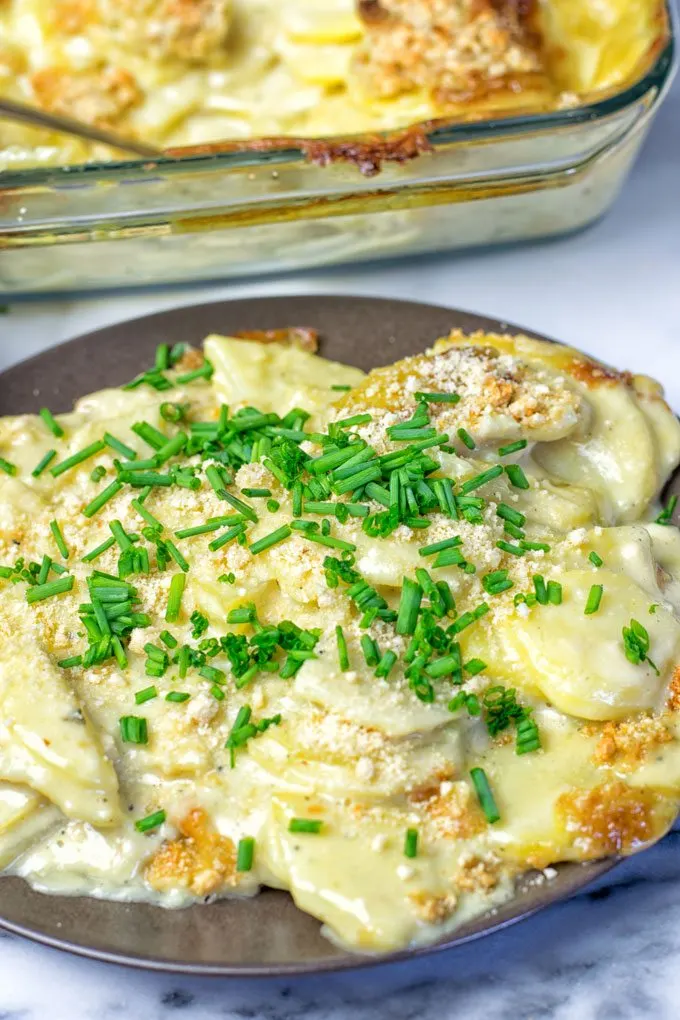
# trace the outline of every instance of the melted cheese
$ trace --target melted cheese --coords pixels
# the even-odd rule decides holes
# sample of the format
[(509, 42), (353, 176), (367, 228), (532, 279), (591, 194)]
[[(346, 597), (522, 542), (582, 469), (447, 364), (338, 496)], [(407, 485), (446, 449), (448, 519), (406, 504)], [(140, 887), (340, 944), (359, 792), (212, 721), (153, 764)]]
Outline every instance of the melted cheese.
[[(680, 456), (680, 428), (652, 381), (619, 374), (573, 351), (521, 337), (453, 333), (420, 356), (365, 374), (277, 340), (286, 332), (262, 335), (269, 343), (212, 336), (204, 343), (213, 377), (180, 383), (181, 374), (201, 366), (203, 355), (191, 350), (167, 376), (169, 389), (111, 389), (83, 398), (59, 420), (65, 435), (55, 439), (41, 419), (29, 415), (0, 420), (0, 455), (18, 470), (1, 478), (0, 561), (20, 571), (0, 583), (0, 866), (41, 889), (179, 906), (209, 896), (250, 896), (263, 884), (288, 889), (299, 906), (321, 920), (331, 937), (361, 952), (380, 952), (433, 940), (511, 896), (515, 877), (533, 867), (638, 849), (665, 832), (680, 800), (680, 538), (675, 528), (654, 523), (658, 495)], [(157, 471), (194, 467), (199, 487), (155, 486), (143, 502), (189, 565), (178, 621), (164, 620), (176, 561), (157, 569), (154, 533), (133, 502), (141, 491), (124, 483), (97, 514), (81, 512), (115, 477), (117, 452), (109, 446), (65, 472), (31, 474), (46, 450), (57, 447), (59, 461), (111, 434), (145, 460), (155, 451), (131, 426), (143, 420), (169, 437), (197, 422), (216, 424), (224, 412), (308, 413), (301, 450), (320, 456), (319, 433), (358, 413), (354, 442), (371, 444), (379, 457), (409, 447), (385, 431), (412, 416), (420, 392), (458, 394), (460, 401), (428, 403), (432, 429), (449, 437), (444, 449), (430, 447), (429, 477), (449, 477), (460, 495), (466, 483), (496, 464), (521, 466), (528, 483), (519, 489), (505, 470), (471, 491), (483, 500), (473, 520), (428, 509), (424, 531), (407, 519), (383, 538), (362, 527), (363, 517), (332, 518), (331, 537), (354, 546), (353, 567), (391, 609), (398, 609), (403, 580), (424, 566), (434, 581), (446, 581), (457, 606), (439, 623), (447, 628), (484, 602), (489, 610), (459, 632), (463, 683), (452, 687), (451, 671), (416, 693), (409, 681), (410, 635), (398, 633), (393, 620), (367, 617), (348, 596), (345, 582), (330, 586), (323, 560), (343, 555), (296, 532), (254, 556), (248, 546), (295, 521), (292, 491), (280, 484), (268, 446), (224, 479), (227, 492), (256, 508), (257, 521), (246, 520), (246, 544), (209, 545), (226, 528), (182, 538), (175, 533), (236, 512), (205, 473), (222, 462), (219, 447), (174, 457)], [(120, 551), (114, 544), (90, 564), (82, 557), (110, 537), (116, 520), (149, 556), (150, 570), (129, 577), (148, 623), (123, 640), (127, 663), (57, 665), (88, 647), (78, 607), (90, 600), (86, 582), (95, 569), (116, 576)], [(251, 624), (227, 624), (228, 611), (252, 601), (264, 626), (289, 620), (319, 636), (312, 653), (290, 679), (259, 669), (244, 687), (219, 639), (254, 636)], [(57, 519), (70, 555), (62, 564), (74, 579), (73, 590), (29, 605), (22, 571), (47, 556), (62, 561), (49, 525)], [(485, 692), (498, 685), (510, 691), (538, 725), (540, 750), (517, 754), (514, 721), (494, 733)], [(474, 767), (484, 767), (501, 816), (488, 824), (469, 778)], [(471, 570), (439, 565), (421, 547), (453, 538)], [(396, 658), (387, 678), (376, 676), (363, 651), (367, 636)], [(232, 752), (226, 745), (240, 710), (247, 706), (258, 729)], [(627, 654), (622, 633), (634, 620), (646, 632), (649, 658)], [(163, 649), (165, 630), (176, 640), (161, 677), (149, 673), (147, 646)], [(244, 835), (256, 839), (253, 870), (236, 871), (236, 845)], [(123, 739), (120, 718), (143, 718), (149, 739), (139, 745)], [(216, 652), (179, 676), (177, 646)], [(531, 604), (538, 578), (561, 586), (559, 603)], [(508, 507), (522, 518), (527, 550), (504, 527)], [(485, 577), (506, 570), (510, 589), (490, 595)], [(307, 46), (310, 10), (292, 22), (298, 45)], [(160, 411), (164, 401), (181, 405), (186, 421), (169, 424)], [(162, 809), (165, 821), (144, 834), (134, 823)], [(604, 588), (598, 612), (583, 612), (592, 584)], [(337, 627), (346, 639), (350, 668), (342, 671), (337, 650)], [(318, 834), (290, 831), (294, 818), (321, 823)], [(482, 706), (479, 713), (449, 702), (459, 690)], [(323, 32), (352, 32), (352, 25), (329, 15)], [(416, 857), (403, 853), (408, 828), (419, 832)], [(368, 490), (360, 498), (372, 515), (385, 511)], [(135, 694), (153, 685), (158, 695), (137, 704)], [(249, 489), (269, 490), (274, 501), (243, 494)], [(474, 436), (474, 450), (464, 445), (459, 428)], [(508, 455), (498, 447), (527, 440)]]

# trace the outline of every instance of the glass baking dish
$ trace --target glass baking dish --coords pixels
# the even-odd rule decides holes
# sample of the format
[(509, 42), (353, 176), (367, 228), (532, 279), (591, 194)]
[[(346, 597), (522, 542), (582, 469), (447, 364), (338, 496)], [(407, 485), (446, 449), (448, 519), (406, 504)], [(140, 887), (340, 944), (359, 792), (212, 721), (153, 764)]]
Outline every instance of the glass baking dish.
[(0, 175), (0, 293), (5, 297), (86, 292), (93, 289), (208, 280), (554, 236), (584, 227), (602, 215), (614, 200), (675, 73), (677, 24), (669, 7), (668, 28), (652, 66), (631, 86), (598, 102), (550, 113), (465, 123), (420, 125), (392, 134), (308, 141), (285, 139), (178, 150), (173, 158), (34, 169)]

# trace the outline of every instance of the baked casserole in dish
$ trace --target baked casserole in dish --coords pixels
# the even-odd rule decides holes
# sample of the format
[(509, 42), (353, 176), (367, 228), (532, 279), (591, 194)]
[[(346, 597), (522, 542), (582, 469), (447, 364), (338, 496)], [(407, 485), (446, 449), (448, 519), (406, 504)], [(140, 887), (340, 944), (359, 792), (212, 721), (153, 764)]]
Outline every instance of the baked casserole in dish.
[[(670, 12), (661, 0), (605, 0), (595, 6), (585, 0), (363, 0), (285, 0), (160, 0), (134, 4), (129, 0), (6, 0), (0, 9), (0, 94), (158, 146), (165, 155), (155, 163), (120, 163), (120, 154), (101, 146), (7, 120), (0, 122), (0, 243), (3, 247), (0, 284), (7, 291), (82, 289), (97, 285), (196, 279), (553, 234), (589, 223), (610, 203), (670, 78), (674, 56)], [(109, 242), (129, 239), (130, 258), (113, 270)], [(56, 261), (52, 245), (65, 246)]]

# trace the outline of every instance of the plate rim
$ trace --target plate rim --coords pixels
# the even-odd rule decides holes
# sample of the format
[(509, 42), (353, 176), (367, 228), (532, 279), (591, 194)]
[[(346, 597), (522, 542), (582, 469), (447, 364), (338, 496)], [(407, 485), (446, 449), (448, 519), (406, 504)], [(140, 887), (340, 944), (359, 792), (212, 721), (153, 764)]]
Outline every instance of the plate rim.
[[(615, 856), (579, 864), (589, 872), (580, 881), (577, 876), (571, 887), (545, 903), (535, 905), (495, 921), (493, 916), (511, 907), (513, 899), (470, 923), (476, 924), (488, 917), (487, 926), (458, 935), (455, 930), (436, 943), (408, 947), (385, 954), (358, 954), (347, 951), (345, 955), (307, 962), (222, 964), (166, 960), (150, 956), (107, 950), (50, 934), (37, 927), (4, 918), (0, 902), (0, 930), (79, 957), (150, 972), (194, 976), (232, 978), (273, 978), (320, 975), (389, 965), (450, 951), (506, 929), (550, 907), (563, 903), (587, 890), (590, 885), (619, 865), (623, 859)], [(115, 330), (145, 329), (178, 314), (189, 314), (196, 310), (228, 310), (236, 306), (278, 302), (335, 304), (358, 302), (372, 305), (399, 306), (451, 314), (454, 319), (464, 318), (476, 322), (475, 328), (520, 334), (558, 344), (563, 342), (516, 323), (460, 308), (429, 302), (361, 294), (300, 292), (191, 302), (112, 322), (61, 341), (8, 366), (0, 372), (0, 387), (15, 373), (24, 374), (51, 356), (63, 354), (67, 359), (70, 351), (86, 345), (99, 343)], [(27, 888), (35, 895), (50, 897), (60, 895), (36, 890), (26, 881)], [(0, 875), (0, 881), (10, 877), (25, 882), (21, 877)], [(569, 865), (578, 868), (579, 862)]]

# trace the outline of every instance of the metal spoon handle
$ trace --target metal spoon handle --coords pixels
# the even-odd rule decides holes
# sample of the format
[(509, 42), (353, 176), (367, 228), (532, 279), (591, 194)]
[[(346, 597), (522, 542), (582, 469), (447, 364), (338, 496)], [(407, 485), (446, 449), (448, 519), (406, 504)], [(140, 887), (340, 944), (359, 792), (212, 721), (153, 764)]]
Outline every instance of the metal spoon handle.
[(0, 117), (4, 117), (76, 136), (91, 141), (101, 142), (118, 149), (148, 158), (157, 158), (162, 155), (162, 150), (129, 139), (114, 132), (94, 126), (66, 116), (49, 113), (27, 104), (0, 97)]

